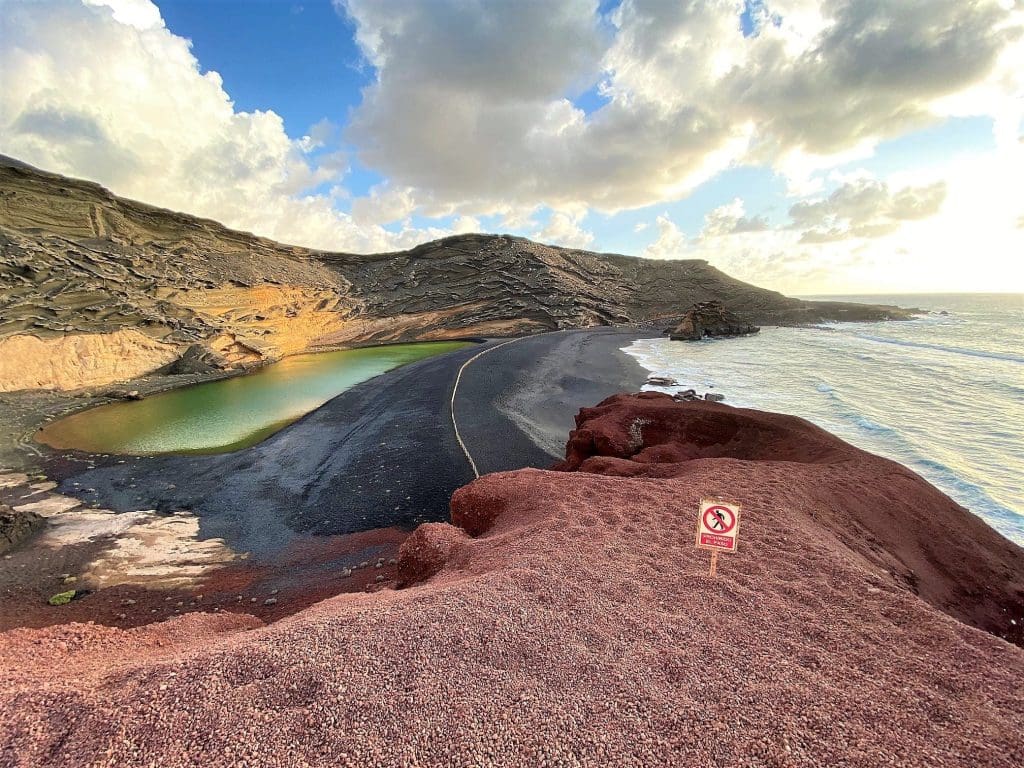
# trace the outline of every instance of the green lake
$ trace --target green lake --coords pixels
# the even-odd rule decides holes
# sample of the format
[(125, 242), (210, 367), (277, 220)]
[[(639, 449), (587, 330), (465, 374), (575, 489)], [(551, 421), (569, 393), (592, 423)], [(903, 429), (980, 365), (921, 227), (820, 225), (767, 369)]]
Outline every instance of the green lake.
[(467, 346), (469, 342), (422, 342), (300, 355), (288, 358), (247, 375), (199, 384), (150, 396), (142, 400), (111, 403), (76, 413), (47, 425), (36, 435), (39, 441), (56, 448), (90, 452), (141, 455), (164, 453), (221, 453), (251, 446), (290, 424), (352, 386), (404, 364)]

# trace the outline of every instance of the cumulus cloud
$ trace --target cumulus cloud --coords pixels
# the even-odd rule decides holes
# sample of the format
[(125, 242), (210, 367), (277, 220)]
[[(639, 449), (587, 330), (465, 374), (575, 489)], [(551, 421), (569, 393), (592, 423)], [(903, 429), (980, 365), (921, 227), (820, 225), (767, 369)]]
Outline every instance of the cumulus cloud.
[(572, 248), (585, 249), (594, 241), (594, 235), (581, 226), (582, 215), (555, 211), (551, 215), (547, 225), (533, 236), (541, 242)]
[(887, 183), (869, 178), (863, 178), (845, 182), (826, 198), (813, 201), (801, 201), (790, 207), (790, 214), (794, 227), (803, 230), (801, 241), (807, 243), (820, 243), (852, 238), (876, 238), (896, 232), (902, 222), (927, 218), (937, 213), (946, 197), (947, 190), (945, 182), (941, 181), (918, 187), (906, 187), (892, 192)]
[(662, 259), (680, 258), (686, 255), (687, 245), (687, 240), (684, 234), (666, 212), (656, 218), (655, 225), (658, 231), (658, 238), (644, 249), (642, 256), (649, 258)]
[[(702, 238), (692, 242), (685, 256), (707, 259), (736, 277), (790, 293), (843, 294), (866, 292), (1021, 290), (1023, 275), (1020, 256), (1024, 251), (1024, 229), (1014, 226), (1020, 215), (1018, 180), (1024, 173), (1024, 147), (1012, 152), (969, 152), (946, 159), (935, 166), (896, 174), (881, 183), (863, 175), (837, 179), (835, 193), (803, 201), (804, 228), (793, 222), (786, 226), (721, 238)], [(873, 227), (892, 231), (882, 236), (871, 236)], [(849, 234), (850, 230), (861, 227), (859, 235)]]
[(742, 198), (735, 198), (732, 202), (714, 209), (705, 216), (705, 222), (701, 233), (701, 237), (718, 237), (749, 232), (757, 232), (769, 229), (769, 223), (766, 217), (762, 216), (749, 217), (745, 215), (745, 207)]
[(168, 31), (156, 6), (147, 0), (45, 0), (31, 3), (3, 3), (4, 44), (0, 49), (3, 87), (0, 91), (0, 151), (45, 169), (98, 181), (119, 194), (222, 221), (229, 226), (308, 246), (356, 250), (380, 250), (417, 241), (422, 236), (411, 231), (393, 235), (372, 222), (359, 224), (335, 208), (335, 201), (346, 194), (337, 188), (334, 195), (311, 195), (306, 191), (325, 183), (338, 183), (345, 172), (348, 158), (336, 151), (320, 153), (314, 162), (308, 151), (326, 146), (337, 131), (326, 121), (313, 126), (305, 138), (290, 140), (280, 117), (272, 111), (237, 112), (217, 72), (202, 72), (188, 41)]
[(364, 226), (379, 225), (407, 218), (416, 209), (416, 204), (413, 198), (413, 190), (408, 187), (401, 187), (380, 185), (372, 190), (370, 195), (352, 200), (352, 215), (357, 223)]
[(461, 216), (456, 219), (451, 228), (453, 233), (460, 234), (481, 232), (482, 228), (479, 220), (473, 217), (467, 216)]
[[(848, 0), (831, 0), (817, 5), (819, 33), (808, 44), (793, 50), (793, 40), (784, 28), (779, 34), (762, 34), (755, 43), (756, 52), (743, 68), (731, 72), (725, 80), (729, 94), (744, 106), (773, 150), (797, 149), (821, 155), (837, 153), (861, 143), (895, 135), (934, 119), (938, 100), (974, 87), (991, 75), (1003, 51), (1020, 38), (1020, 26), (1010, 26), (1010, 13), (1003, 3), (954, 0), (900, 0), (896, 2)], [(773, 3), (785, 19), (787, 3)]]
[[(1019, 85), (1021, 14), (996, 0), (965, 3), (960, 0), (767, 0), (756, 7), (757, 34), (745, 37), (738, 20), (746, 5), (740, 0), (666, 3), (653, 0), (624, 0), (608, 19), (612, 33), (603, 34), (594, 0), (552, 4), (539, 0), (515, 3), (397, 0), (383, 5), (369, 0), (334, 0), (356, 24), (358, 41), (377, 74), (348, 130), (364, 162), (384, 172), (394, 184), (410, 187), (425, 211), (439, 205), (471, 208), (477, 212), (504, 205), (589, 205), (609, 212), (676, 198), (732, 163), (767, 163), (795, 175), (867, 153), (874, 144), (952, 113), (990, 113), (1007, 105)], [(588, 115), (570, 100), (583, 84), (595, 84), (608, 103)]]
[[(835, 180), (819, 172), (871, 153), (878, 142), (950, 116), (987, 115), (994, 119), (999, 160), (975, 160), (924, 178), (844, 179), (833, 193), (791, 205), (792, 225), (776, 229), (737, 199), (706, 214), (702, 230), (689, 240), (667, 213), (651, 222), (647, 257), (706, 257), (751, 279), (867, 264), (866, 248), (880, 261), (897, 253), (972, 247), (958, 232), (977, 232), (983, 220), (995, 253), (1011, 253), (1022, 234), (1016, 179), (1022, 174), (1020, 128), (1024, 107), (1024, 7), (1019, 0), (761, 0), (753, 5), (754, 31), (745, 37), (739, 22), (744, 0), (624, 0), (603, 18), (597, 0), (490, 2), (486, 0), (333, 0), (350, 20), (373, 79), (346, 126), (324, 121), (291, 138), (277, 113), (237, 111), (217, 72), (204, 71), (185, 40), (168, 30), (151, 0), (45, 0), (29, 3), (1, 1), (4, 44), (0, 49), (0, 151), (47, 169), (97, 180), (118, 193), (205, 216), (284, 241), (356, 251), (395, 249), (456, 231), (479, 230), (482, 217), (497, 215), (503, 228), (572, 247), (595, 247), (595, 236), (582, 224), (591, 210), (611, 212), (676, 201), (723, 169), (746, 165), (769, 166), (786, 175), (792, 196), (816, 195)], [(353, 156), (385, 179), (367, 194), (353, 200), (344, 183)], [(596, 92), (601, 106), (585, 111), (575, 104), (582, 93)], [(442, 217), (452, 225), (413, 227), (424, 217)]]

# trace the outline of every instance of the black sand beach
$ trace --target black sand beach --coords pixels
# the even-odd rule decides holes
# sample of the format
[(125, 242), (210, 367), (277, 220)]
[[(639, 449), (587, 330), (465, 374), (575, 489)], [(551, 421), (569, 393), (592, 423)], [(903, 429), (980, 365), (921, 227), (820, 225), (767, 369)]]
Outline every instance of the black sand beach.
[[(197, 610), (256, 612), (264, 622), (274, 620), (341, 592), (375, 590), (392, 582), (399, 544), (418, 523), (448, 520), (450, 494), (475, 478), (469, 461), (458, 441), (452, 419), (453, 394), (459, 436), (481, 474), (527, 467), (546, 468), (564, 455), (564, 442), (578, 410), (619, 391), (637, 391), (647, 373), (620, 350), (643, 333), (630, 329), (597, 328), (490, 341), (400, 367), (350, 389), (256, 446), (229, 454), (145, 457), (84, 455), (37, 446), (19, 452), (25, 474), (5, 476), (12, 485), (0, 488), (0, 500), (13, 506), (35, 503), (63, 510), (45, 534), (0, 560), (0, 629), (82, 620), (130, 627)], [(52, 594), (98, 582), (104, 586), (58, 609), (45, 605)], [(74, 403), (76, 399), (54, 395), (38, 402), (37, 421)], [(21, 432), (32, 427), (32, 411), (26, 408), (18, 421)], [(84, 574), (86, 579), (68, 584), (64, 578)], [(159, 389), (157, 381), (135, 385)]]
[(604, 328), (543, 334), (513, 341), (498, 340), (404, 366), (350, 389), (262, 443), (235, 453), (205, 456), (107, 457), (91, 468), (65, 455), (46, 454), (46, 474), (61, 482), (58, 491), (104, 508), (125, 511), (154, 508), (162, 512), (189, 510), (199, 516), (201, 538), (222, 538), (234, 550), (270, 555), (287, 546), (295, 534), (339, 535), (396, 525), (409, 529), (422, 522), (447, 519), (450, 493), (474, 478), (470, 466), (455, 438), (451, 415), (452, 389), (461, 366), (476, 356), (463, 372), (454, 404), (460, 435), (482, 473), (530, 467), (546, 467), (559, 458), (576, 410), (616, 392), (638, 390), (646, 373), (619, 349), (640, 335), (634, 330)]

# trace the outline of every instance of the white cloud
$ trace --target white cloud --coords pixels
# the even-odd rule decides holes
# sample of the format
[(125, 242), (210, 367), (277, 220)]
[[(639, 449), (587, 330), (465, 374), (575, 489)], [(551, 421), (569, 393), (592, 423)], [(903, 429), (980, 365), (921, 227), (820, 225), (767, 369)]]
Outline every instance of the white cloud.
[(892, 192), (887, 183), (869, 178), (860, 178), (843, 183), (825, 199), (798, 202), (789, 209), (795, 228), (802, 229), (801, 242), (820, 243), (851, 238), (876, 238), (896, 232), (902, 222), (923, 219), (936, 215), (945, 199), (947, 191), (945, 182), (939, 181), (922, 186), (909, 186)]
[(386, 223), (407, 218), (416, 209), (416, 204), (413, 198), (413, 190), (408, 187), (390, 187), (385, 184), (372, 189), (370, 195), (354, 199), (352, 205), (352, 214), (355, 221), (362, 226), (386, 224)]
[(414, 233), (391, 234), (372, 222), (359, 224), (333, 207), (336, 199), (345, 195), (336, 188), (333, 195), (310, 195), (305, 192), (325, 182), (337, 184), (348, 163), (344, 154), (326, 152), (313, 164), (305, 153), (330, 141), (332, 127), (326, 122), (312, 127), (308, 136), (294, 142), (286, 135), (281, 117), (271, 111), (236, 112), (217, 72), (203, 73), (186, 40), (171, 33), (162, 22), (158, 9), (147, 0), (88, 0), (88, 4), (55, 1), (3, 4), (3, 45), (0, 49), (0, 151), (48, 170), (98, 181), (121, 195), (215, 219), (233, 227), (308, 246), (364, 251), (381, 250), (425, 237)]
[(302, 137), (298, 143), (303, 152), (311, 152), (333, 142), (339, 133), (339, 127), (325, 117), (310, 127), (308, 134)]
[(770, 227), (767, 218), (760, 216), (746, 217), (744, 202), (741, 198), (735, 198), (732, 202), (719, 207), (705, 215), (705, 223), (701, 233), (701, 237), (718, 237), (748, 232), (766, 231)]
[[(709, 213), (701, 236), (666, 250), (671, 257), (704, 258), (735, 277), (792, 294), (865, 292), (1021, 290), (1024, 285), (1024, 229), (1019, 228), (1019, 195), (1015, 193), (1016, 180), (1024, 175), (1024, 149), (1014, 151), (965, 154), (917, 171), (899, 173), (881, 181), (861, 172), (830, 179), (837, 187), (828, 195), (795, 203), (790, 225), (710, 236), (708, 222), (734, 221), (744, 213), (736, 201)], [(658, 222), (665, 233), (670, 222)]]
[[(607, 20), (599, 17), (597, 0), (497, 2), (454, 0), (334, 0), (355, 21), (355, 34), (375, 78), (347, 127), (320, 121), (295, 140), (274, 111), (238, 112), (216, 71), (204, 73), (186, 40), (170, 32), (150, 0), (42, 0), (3, 3), (0, 57), (0, 151), (47, 169), (97, 180), (123, 195), (221, 220), (231, 226), (300, 244), (356, 251), (394, 249), (453, 232), (479, 229), (484, 216), (500, 216), (501, 228), (576, 247), (595, 247), (595, 237), (582, 224), (591, 209), (611, 212), (675, 201), (725, 168), (759, 163), (784, 173), (796, 198), (793, 228), (772, 229), (738, 199), (707, 213), (702, 231), (689, 241), (668, 214), (656, 218), (657, 237), (645, 256), (706, 258), (745, 277), (797, 290), (834, 268), (836, 279), (867, 280), (868, 269), (912, 281), (954, 274), (964, 253), (989, 281), (1022, 250), (1018, 180), (1022, 176), (1020, 128), (1024, 107), (1024, 4), (993, 0), (765, 0), (757, 6), (757, 35), (741, 35), (742, 0), (624, 0)], [(878, 142), (952, 115), (990, 115), (995, 121), (997, 150), (911, 174), (875, 180), (834, 180), (821, 171), (871, 155)], [(354, 200), (343, 184), (352, 157), (338, 147), (342, 134), (384, 182)], [(606, 103), (588, 115), (572, 98), (596, 85)], [(413, 217), (450, 217), (452, 226), (414, 228)], [(382, 227), (400, 221), (397, 235)]]
[(551, 214), (548, 225), (532, 237), (547, 244), (559, 245), (571, 248), (585, 249), (589, 247), (595, 238), (592, 233), (582, 228), (581, 223), (582, 215), (556, 211)]
[(159, 28), (164, 27), (164, 23), (158, 8), (149, 0), (83, 0), (85, 5), (99, 7), (107, 7), (111, 9), (114, 19), (122, 24), (128, 25), (140, 30)]
[(478, 219), (468, 216), (460, 216), (452, 225), (451, 230), (457, 234), (476, 233), (482, 231), (481, 223)]
[(686, 257), (687, 243), (685, 235), (672, 220), (667, 213), (658, 216), (655, 223), (658, 233), (658, 238), (644, 249), (642, 256), (649, 258), (662, 259), (682, 258)]
[[(739, 24), (742, 0), (666, 3), (653, 0), (624, 0), (612, 15), (613, 34), (603, 37), (592, 0), (556, 4), (534, 0), (516, 3), (398, 0), (384, 5), (368, 0), (335, 0), (356, 23), (358, 40), (378, 75), (348, 129), (365, 163), (384, 172), (392, 183), (412, 188), (416, 203), (425, 206), (547, 205), (559, 209), (578, 204), (611, 211), (676, 199), (732, 163), (770, 163), (793, 177), (793, 189), (808, 194), (811, 171), (870, 154), (877, 143), (954, 113), (987, 114), (1006, 111), (1019, 86), (1021, 15), (992, 0), (965, 3), (960, 0), (767, 0), (761, 5), (758, 35), (744, 38)], [(609, 103), (588, 116), (567, 100), (581, 85), (598, 82)]]

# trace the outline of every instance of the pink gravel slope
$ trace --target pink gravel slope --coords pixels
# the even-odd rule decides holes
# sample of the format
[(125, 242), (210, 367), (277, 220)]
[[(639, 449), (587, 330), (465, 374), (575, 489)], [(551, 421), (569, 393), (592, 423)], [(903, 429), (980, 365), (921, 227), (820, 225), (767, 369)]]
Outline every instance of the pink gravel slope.
[[(0, 634), (0, 765), (649, 766), (1018, 766), (1024, 764), (1024, 649), (940, 612), (843, 538), (844, 505), (864, 489), (890, 483), (877, 460), (825, 436), (833, 458), (818, 464), (724, 455), (660, 465), (664, 477), (526, 470), (487, 476), (458, 491), (452, 501), (454, 526), (423, 526), (403, 547), (399, 571), (408, 588), (335, 597), (267, 627), (224, 615), (193, 615), (127, 631), (83, 624)], [(704, 495), (725, 495), (744, 503), (739, 552), (720, 558), (718, 578), (707, 577), (708, 554), (693, 549), (697, 502)], [(654, 472), (652, 462), (634, 460), (670, 421), (691, 418), (680, 404), (638, 428), (626, 417), (626, 434), (640, 434), (623, 456), (600, 458), (591, 450), (577, 465), (622, 474)], [(806, 436), (804, 422), (773, 416), (780, 446)], [(912, 475), (900, 481), (931, 504), (934, 491)], [(736, 411), (721, 407), (700, 411), (709, 429)], [(615, 409), (644, 408), (644, 398), (602, 405)], [(590, 434), (612, 438), (617, 427), (594, 424)], [(932, 515), (967, 514), (954, 506), (921, 511)], [(991, 589), (1004, 592), (1019, 570)]]

